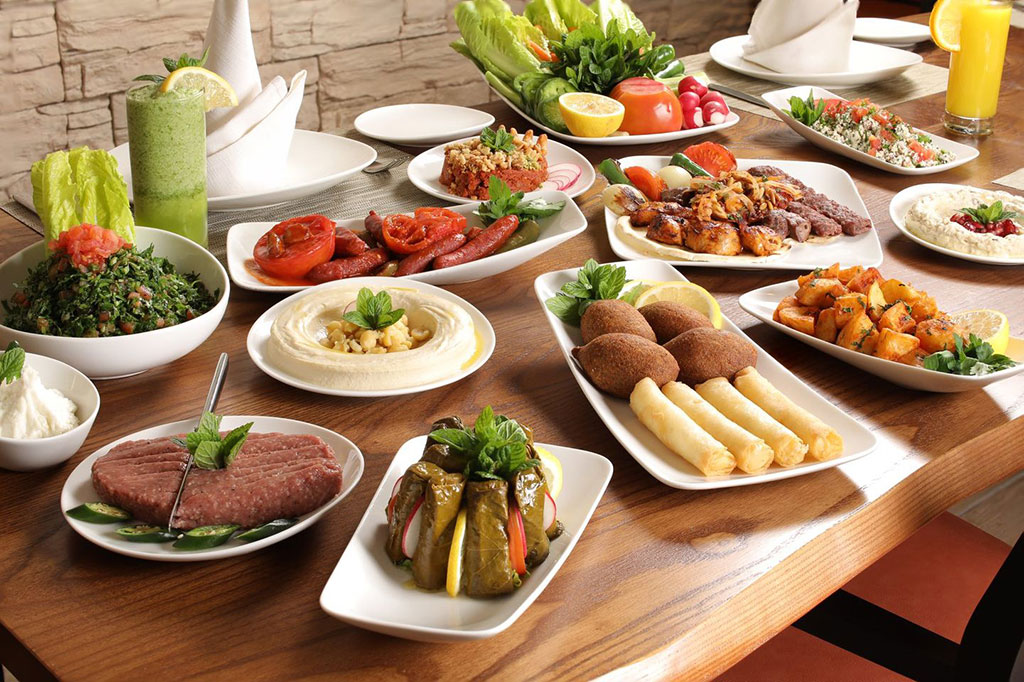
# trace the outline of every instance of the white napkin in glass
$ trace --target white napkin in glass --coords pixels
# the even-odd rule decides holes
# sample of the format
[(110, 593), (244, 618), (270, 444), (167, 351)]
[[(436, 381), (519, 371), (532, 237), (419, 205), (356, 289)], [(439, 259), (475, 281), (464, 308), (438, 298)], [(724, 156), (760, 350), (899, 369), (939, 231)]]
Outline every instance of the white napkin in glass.
[[(205, 67), (223, 77), (234, 89), (239, 101), (239, 108), (244, 107), (262, 91), (262, 81), (258, 70), (252, 39), (249, 13), (247, 0), (215, 0), (205, 36), (203, 49), (209, 51)], [(213, 132), (235, 115), (235, 110), (231, 108), (216, 108), (207, 113), (207, 134)]]
[(743, 47), (744, 59), (781, 73), (829, 73), (846, 71), (849, 67), (849, 54), (859, 0), (762, 0), (756, 8), (748, 32), (751, 38)]

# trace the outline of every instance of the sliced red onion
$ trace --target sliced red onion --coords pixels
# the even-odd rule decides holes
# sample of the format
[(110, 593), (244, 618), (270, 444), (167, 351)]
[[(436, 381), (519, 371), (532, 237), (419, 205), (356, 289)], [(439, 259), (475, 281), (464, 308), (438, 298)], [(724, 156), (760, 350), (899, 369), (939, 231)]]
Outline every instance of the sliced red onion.
[(572, 187), (582, 174), (582, 170), (578, 165), (570, 163), (562, 163), (548, 167), (548, 178), (541, 186), (542, 189), (546, 189), (565, 190)]

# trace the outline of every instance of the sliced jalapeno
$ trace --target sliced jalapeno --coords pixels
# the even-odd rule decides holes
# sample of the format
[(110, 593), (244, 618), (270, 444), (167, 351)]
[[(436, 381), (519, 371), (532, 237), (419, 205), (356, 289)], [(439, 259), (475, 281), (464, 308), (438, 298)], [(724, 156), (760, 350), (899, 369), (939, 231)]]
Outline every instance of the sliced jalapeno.
[(269, 537), (295, 525), (298, 521), (297, 517), (288, 519), (277, 519), (269, 522), (258, 527), (247, 530), (238, 535), (237, 539), (247, 542), (251, 542)]
[(240, 526), (235, 524), (219, 524), (214, 525), (198, 527), (186, 532), (178, 538), (173, 547), (177, 549), (188, 550), (198, 550), (211, 548), (222, 544), (227, 541)]
[(169, 542), (175, 540), (177, 536), (166, 529), (158, 526), (143, 524), (120, 527), (114, 532), (121, 538), (130, 542), (149, 543), (158, 543)]
[(130, 513), (117, 507), (100, 502), (91, 502), (80, 505), (65, 512), (69, 517), (82, 521), (90, 523), (106, 523), (125, 522), (132, 518)]

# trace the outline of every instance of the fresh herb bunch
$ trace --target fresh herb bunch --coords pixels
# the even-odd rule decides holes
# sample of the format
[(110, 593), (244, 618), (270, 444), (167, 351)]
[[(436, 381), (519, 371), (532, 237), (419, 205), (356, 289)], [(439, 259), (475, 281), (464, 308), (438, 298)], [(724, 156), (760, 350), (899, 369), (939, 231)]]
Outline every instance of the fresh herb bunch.
[(20, 378), (26, 357), (24, 349), (21, 348), (17, 341), (11, 341), (7, 348), (0, 357), (0, 384), (6, 383), (8, 384), (12, 383)]
[(551, 64), (552, 73), (569, 81), (578, 91), (608, 94), (617, 83), (632, 77), (642, 77), (653, 78), (670, 66), (675, 59), (675, 49), (666, 43), (652, 48), (654, 34), (631, 28), (621, 29), (617, 19), (612, 19), (604, 29), (597, 23), (585, 24), (563, 36), (562, 41), (551, 42), (551, 48), (558, 60)]
[(204, 412), (196, 429), (186, 435), (185, 439), (171, 439), (177, 444), (188, 449), (193, 456), (194, 465), (203, 469), (223, 469), (229, 467), (243, 446), (253, 422), (237, 427), (222, 437), (220, 431), (221, 416), (208, 412)]
[(399, 321), (405, 313), (405, 309), (392, 310), (392, 302), (390, 296), (386, 290), (382, 290), (375, 295), (369, 288), (364, 287), (357, 293), (356, 310), (345, 313), (343, 319), (362, 328), (373, 330), (385, 329)]
[(29, 271), (20, 288), (9, 300), (3, 301), (6, 325), (22, 331), (56, 336), (87, 337), (117, 336), (168, 327), (191, 319), (212, 309), (220, 292), (211, 295), (196, 273), (178, 274), (170, 260), (153, 255), (153, 246), (141, 251), (129, 245), (111, 255), (104, 264), (79, 268), (74, 266), (65, 252), (55, 251)]
[[(578, 272), (577, 280), (564, 284), (556, 295), (546, 300), (545, 305), (553, 314), (567, 324), (578, 327), (584, 312), (595, 300), (614, 299), (619, 298), (626, 281), (626, 271), (624, 267), (607, 264), (601, 265), (590, 258)], [(620, 298), (628, 303), (633, 304), (644, 288), (644, 284), (638, 284)]]
[(483, 221), (486, 226), (505, 216), (514, 214), (519, 216), (521, 222), (529, 219), (536, 220), (556, 214), (564, 208), (565, 202), (548, 202), (541, 199), (523, 200), (524, 192), (518, 192), (512, 193), (507, 184), (496, 176), (492, 175), (488, 183), (489, 200), (480, 204), (479, 208), (475, 212)]
[(985, 225), (999, 222), (1003, 220), (1018, 220), (1022, 218), (1021, 214), (1014, 211), (1005, 211), (1002, 201), (995, 201), (990, 206), (983, 203), (974, 208), (960, 208), (961, 212), (966, 214), (979, 223)]
[(954, 335), (954, 340), (956, 352), (945, 350), (936, 352), (924, 358), (923, 365), (927, 369), (951, 374), (964, 375), (985, 375), (1011, 367), (1018, 364), (1006, 355), (995, 353), (991, 345), (974, 334), (970, 334), (968, 343), (965, 347), (963, 338), (959, 335)]
[(825, 105), (824, 99), (818, 99), (816, 102), (811, 89), (805, 101), (795, 95), (789, 99), (790, 109), (790, 115), (796, 120), (808, 126), (812, 126), (820, 118), (824, 111)]
[(514, 150), (514, 136), (502, 126), (495, 130), (489, 127), (484, 128), (480, 134), (481, 143), (493, 150), (509, 152)]
[(464, 473), (467, 479), (480, 480), (512, 480), (517, 472), (540, 465), (539, 460), (530, 457), (529, 440), (525, 430), (518, 422), (502, 415), (495, 415), (491, 406), (486, 406), (477, 418), (472, 429), (445, 428), (430, 432), (430, 440), (446, 445), (452, 450), (467, 457), (467, 462)]
[[(187, 53), (183, 53), (176, 59), (164, 57), (162, 60), (167, 72), (170, 73), (178, 69), (192, 66), (203, 67), (208, 59), (209, 48), (207, 48), (199, 59), (189, 57)], [(156, 74), (145, 74), (134, 77), (133, 81), (150, 81), (158, 84), (163, 82), (167, 76)]]

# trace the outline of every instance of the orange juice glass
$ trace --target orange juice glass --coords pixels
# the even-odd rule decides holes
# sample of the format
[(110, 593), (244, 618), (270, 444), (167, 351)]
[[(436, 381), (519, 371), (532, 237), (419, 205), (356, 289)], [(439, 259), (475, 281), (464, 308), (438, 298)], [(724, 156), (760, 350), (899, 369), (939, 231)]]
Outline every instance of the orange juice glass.
[(960, 51), (951, 53), (944, 120), (946, 127), (955, 132), (968, 135), (986, 135), (992, 133), (992, 120), (996, 112), (1012, 8), (1012, 0), (969, 0), (963, 4), (960, 31)]

